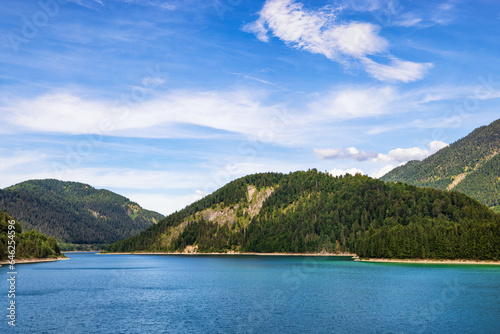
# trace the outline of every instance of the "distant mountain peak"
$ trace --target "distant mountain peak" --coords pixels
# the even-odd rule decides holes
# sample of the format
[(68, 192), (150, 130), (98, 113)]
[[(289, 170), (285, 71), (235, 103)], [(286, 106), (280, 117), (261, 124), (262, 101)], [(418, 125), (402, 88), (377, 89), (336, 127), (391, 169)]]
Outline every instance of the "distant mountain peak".
[(53, 179), (38, 179), (23, 182), (7, 188), (0, 191), (0, 209), (4, 209), (11, 215), (16, 217), (25, 229), (35, 229), (42, 233), (55, 238), (61, 242), (75, 244), (108, 244), (134, 235), (161, 220), (164, 216), (156, 212), (145, 210), (136, 203), (123, 196), (104, 189), (97, 189), (87, 184)]
[(412, 161), (391, 171), (382, 177), (380, 180), (407, 183), (413, 185), (431, 187), (438, 189), (459, 191), (491, 207), (500, 206), (500, 119), (499, 119), (486, 126), (482, 126), (476, 129), (468, 135), (421, 161)]

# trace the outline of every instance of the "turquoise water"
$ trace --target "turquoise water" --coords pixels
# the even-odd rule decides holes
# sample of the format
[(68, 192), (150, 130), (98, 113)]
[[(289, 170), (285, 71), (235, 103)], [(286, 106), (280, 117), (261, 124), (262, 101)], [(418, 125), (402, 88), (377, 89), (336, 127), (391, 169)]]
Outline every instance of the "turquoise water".
[(16, 328), (7, 325), (8, 290), (7, 267), (1, 267), (0, 301), (3, 311), (0, 333), (275, 333), (500, 333), (500, 266), (391, 264), (361, 263), (335, 257), (224, 256), (104, 255), (90, 253), (69, 253), (70, 260), (45, 263), (18, 265), (16, 285)]

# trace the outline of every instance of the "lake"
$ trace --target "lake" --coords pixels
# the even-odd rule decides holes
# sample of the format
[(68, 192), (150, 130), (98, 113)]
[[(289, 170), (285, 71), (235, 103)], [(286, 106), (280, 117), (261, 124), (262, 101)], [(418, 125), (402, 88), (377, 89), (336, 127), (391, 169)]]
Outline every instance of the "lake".
[(16, 328), (7, 325), (8, 289), (7, 266), (0, 267), (1, 279), (0, 290), (3, 313), (0, 332), (5, 333), (459, 333), (500, 333), (500, 267), (481, 265), (446, 265), (371, 263), (356, 262), (347, 257), (235, 256), (101, 255), (90, 253), (69, 253), (70, 260), (44, 263), (17, 265), (16, 290)]

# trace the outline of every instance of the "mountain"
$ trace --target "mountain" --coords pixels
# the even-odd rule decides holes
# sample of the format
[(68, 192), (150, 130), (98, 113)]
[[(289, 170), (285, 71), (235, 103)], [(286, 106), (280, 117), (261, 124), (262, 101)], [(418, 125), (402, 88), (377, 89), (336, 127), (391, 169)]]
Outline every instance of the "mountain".
[(51, 179), (26, 181), (0, 191), (0, 208), (18, 219), (24, 230), (34, 230), (57, 239), (65, 249), (87, 249), (83, 246), (79, 247), (76, 245), (84, 245), (88, 248), (96, 248), (135, 235), (165, 217), (158, 213), (142, 209), (139, 205), (122, 196), (107, 190), (99, 190), (85, 184), (74, 182), (65, 182)]
[(422, 188), (400, 183), (388, 183), (362, 175), (334, 177), (326, 173), (321, 173), (314, 170), (287, 174), (269, 173), (251, 175), (234, 181), (202, 199), (173, 214), (134, 237), (117, 242), (106, 248), (110, 252), (163, 251), (168, 252), (279, 252), (292, 253), (353, 252), (362, 257), (395, 258), (500, 259), (500, 216), (477, 201), (457, 192), (449, 192), (428, 188)]
[(404, 165), (396, 168), (383, 176), (380, 180), (395, 182), (402, 182), (417, 186), (433, 187), (437, 189), (458, 191), (478, 200), (487, 206), (500, 208), (500, 183), (500, 119), (488, 125), (478, 128), (468, 135), (422, 161), (411, 161)]
[[(36, 231), (29, 231), (23, 233), (21, 225), (6, 213), (0, 210), (0, 260), (14, 260), (30, 258), (54, 258), (61, 257), (62, 255), (55, 239), (50, 237), (45, 236)], [(11, 251), (15, 254), (10, 254)]]

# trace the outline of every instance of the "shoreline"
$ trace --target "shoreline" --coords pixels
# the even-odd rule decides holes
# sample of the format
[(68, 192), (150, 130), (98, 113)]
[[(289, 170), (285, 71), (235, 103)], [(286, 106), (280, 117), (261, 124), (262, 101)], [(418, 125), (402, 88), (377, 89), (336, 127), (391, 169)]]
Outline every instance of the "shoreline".
[(191, 253), (169, 252), (114, 252), (110, 253), (97, 253), (97, 255), (192, 255), (196, 256), (215, 255), (228, 255), (232, 256), (234, 255), (267, 256), (336, 256), (357, 258), (357, 254), (345, 253), (265, 253), (243, 252), (231, 252), (219, 253), (215, 252), (209, 253)]
[(418, 264), (457, 264), (480, 265), (500, 265), (500, 261), (467, 260), (463, 259), (454, 260), (448, 259), (439, 260), (437, 259), (380, 259), (376, 258), (364, 259), (359, 259), (359, 258), (354, 261), (364, 262), (381, 263), (395, 263)]
[[(463, 259), (459, 259), (455, 260), (447, 259), (440, 260), (436, 259), (393, 259), (373, 258), (361, 259), (356, 254), (348, 253), (265, 253), (243, 252), (231, 252), (219, 253), (215, 252), (209, 253), (196, 253), (164, 252), (127, 252), (105, 253), (96, 252), (96, 255), (170, 255), (193, 256), (225, 256), (223, 255), (231, 256), (235, 255), (250, 256), (321, 256), (344, 257), (350, 257), (355, 261), (361, 262), (382, 263), (422, 264), (455, 264), (478, 265), (500, 265), (500, 261), (467, 260)], [(48, 262), (63, 260), (68, 260), (71, 258), (65, 257), (59, 257), (57, 258), (43, 258), (21, 259), (16, 259), (15, 264), (22, 264)], [(2, 260), (0, 263), (0, 267), (5, 264), (9, 264), (9, 260)], [(88, 253), (97, 251), (79, 251)]]
[(500, 265), (500, 261), (467, 260), (463, 259), (456, 260), (446, 259), (441, 260), (435, 259), (380, 259), (376, 258), (362, 259), (355, 254), (349, 253), (265, 253), (243, 252), (210, 253), (196, 253), (164, 252), (116, 252), (111, 253), (98, 253), (95, 255), (182, 255), (195, 256), (226, 255), (231, 256), (235, 255), (258, 256), (322, 256), (345, 257), (350, 257), (355, 261), (363, 262), (382, 263), (430, 264), (456, 264), (479, 265)]
[[(62, 260), (69, 260), (69, 258), (67, 257), (59, 257), (57, 258), (37, 258), (19, 259), (15, 259), (15, 265), (22, 264), (34, 263), (47, 262), (52, 262)], [(7, 260), (4, 260), (0, 261), (0, 266), (9, 264), (11, 263)]]
[(87, 253), (96, 252), (100, 252), (103, 250), (87, 250), (85, 251), (61, 251), (61, 253)]

